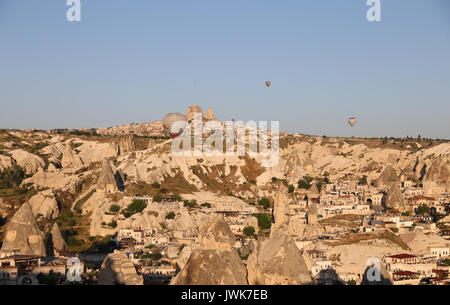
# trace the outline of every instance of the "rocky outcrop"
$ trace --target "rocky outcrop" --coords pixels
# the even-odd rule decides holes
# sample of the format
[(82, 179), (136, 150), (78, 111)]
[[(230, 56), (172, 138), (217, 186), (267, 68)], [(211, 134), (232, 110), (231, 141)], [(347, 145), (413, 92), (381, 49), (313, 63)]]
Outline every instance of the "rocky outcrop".
[(109, 254), (105, 259), (102, 264), (99, 276), (98, 283), (100, 285), (143, 285), (143, 277), (138, 275), (137, 275), (135, 266), (127, 256), (125, 252), (115, 250), (114, 253)]
[(307, 217), (308, 225), (314, 225), (318, 223), (318, 212), (317, 205), (314, 203), (310, 203), (308, 207)]
[(102, 167), (100, 171), (96, 186), (98, 191), (102, 191), (106, 193), (115, 193), (119, 190), (115, 174), (116, 176), (115, 170), (114, 172), (112, 168), (109, 160), (105, 159), (103, 162)]
[(413, 168), (412, 171), (414, 173), (414, 177), (417, 179), (422, 179), (426, 173), (427, 166), (426, 162), (422, 159), (418, 157), (417, 157)]
[(193, 250), (191, 246), (185, 246), (180, 253), (176, 261), (177, 269), (177, 271), (181, 271), (185, 266), (191, 255)]
[(203, 112), (201, 107), (197, 105), (193, 105), (195, 106), (189, 106), (186, 111), (186, 116), (187, 120), (192, 120), (194, 117), (196, 113), (200, 113), (203, 117)]
[(408, 232), (400, 235), (401, 240), (410, 248), (412, 252), (418, 255), (429, 255), (431, 248), (441, 248), (450, 247), (450, 241), (446, 240), (440, 236), (433, 234), (428, 234), (420, 232)]
[(212, 120), (216, 121), (217, 120), (213, 113), (213, 112), (212, 108), (208, 108), (206, 114), (205, 113), (205, 118), (208, 120)]
[(155, 136), (159, 137), (164, 136), (164, 131), (163, 126), (161, 121), (155, 121), (153, 122), (137, 124), (129, 124), (118, 126), (106, 128), (100, 128), (96, 130), (98, 134), (105, 135), (124, 135), (133, 134), (141, 136)]
[(441, 189), (440, 192), (445, 192), (450, 190), (450, 156), (440, 156), (434, 160), (423, 178), (424, 186), (436, 187)]
[(271, 238), (262, 242), (258, 240), (256, 247), (250, 255), (247, 262), (248, 278), (249, 284), (258, 285), (294, 285), (311, 284), (312, 280), (305, 262), (293, 240), (288, 236), (284, 234), (281, 229), (273, 234)]
[(12, 160), (9, 156), (1, 155), (0, 156), (0, 170), (2, 170), (6, 168), (10, 167), (14, 164)]
[(319, 191), (317, 186), (316, 183), (313, 183), (310, 189), (308, 190), (307, 195), (309, 199), (314, 198), (318, 198), (319, 196)]
[(221, 216), (214, 216), (202, 226), (200, 230), (197, 242), (200, 249), (207, 250), (229, 250), (234, 246), (235, 242), (235, 238), (228, 225)]
[(41, 192), (30, 198), (29, 203), (35, 216), (39, 215), (39, 214), (43, 216), (48, 219), (53, 219), (59, 216), (59, 210), (58, 203), (52, 190), (46, 190)]
[(45, 164), (44, 160), (40, 157), (38, 156), (21, 149), (17, 149), (9, 152), (12, 157), (16, 162), (17, 164), (18, 165), (24, 168), (27, 174), (32, 174), (36, 172), (40, 169), (44, 168)]
[(74, 152), (71, 148), (70, 145), (66, 145), (65, 149), (62, 156), (61, 164), (63, 168), (70, 167), (76, 168), (80, 168), (84, 166), (84, 164), (81, 158), (76, 154)]
[(234, 236), (225, 222), (222, 216), (211, 216), (211, 220), (205, 224), (200, 230), (200, 234), (198, 240), (198, 246), (192, 253), (182, 271), (172, 280), (171, 285), (247, 285), (246, 270), (236, 250), (232, 248), (235, 242)]
[(376, 179), (375, 185), (377, 188), (384, 189), (388, 189), (393, 185), (391, 184), (400, 183), (400, 179), (391, 165), (388, 165), (383, 171), (377, 180)]
[(403, 193), (402, 193), (398, 184), (394, 183), (391, 187), (387, 193), (386, 200), (386, 208), (389, 209), (394, 209), (403, 212), (407, 210), (407, 208), (404, 197)]
[(121, 138), (119, 144), (119, 155), (122, 155), (126, 153), (134, 152), (136, 149), (135, 143), (133, 135), (126, 135), (126, 136)]
[(52, 228), (50, 235), (50, 239), (53, 252), (52, 254), (57, 257), (62, 256), (66, 256), (68, 253), (68, 248), (63, 236), (57, 223), (55, 223)]
[(279, 227), (284, 226), (289, 223), (289, 199), (285, 191), (285, 188), (280, 184), (277, 188), (273, 206), (273, 216), (274, 224), (272, 227), (271, 234), (276, 231)]
[(6, 251), (14, 251), (18, 254), (29, 255), (45, 256), (46, 252), (43, 235), (34, 216), (31, 208), (28, 203), (24, 203), (14, 215), (8, 224), (7, 227), (1, 250)]

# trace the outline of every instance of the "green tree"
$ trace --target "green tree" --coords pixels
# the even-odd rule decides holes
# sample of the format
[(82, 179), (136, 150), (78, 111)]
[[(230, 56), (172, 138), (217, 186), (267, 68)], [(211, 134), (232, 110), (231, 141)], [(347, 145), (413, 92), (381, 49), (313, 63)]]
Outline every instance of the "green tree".
[(144, 200), (136, 199), (134, 199), (130, 205), (128, 205), (127, 209), (132, 212), (135, 213), (139, 213), (143, 211), (147, 206), (147, 205)]
[(289, 193), (293, 193), (295, 189), (296, 188), (292, 185), (289, 185), (288, 190)]
[(165, 218), (168, 219), (174, 219), (175, 217), (175, 213), (172, 211), (168, 213)]
[(251, 237), (255, 235), (255, 228), (251, 226), (248, 226), (243, 229), (243, 234), (249, 237)]
[(259, 214), (253, 214), (258, 220), (258, 226), (262, 229), (270, 229), (272, 223), (271, 222), (271, 216), (267, 214), (261, 213), (257, 213)]
[(156, 188), (157, 189), (158, 189), (162, 186), (157, 182), (153, 182), (155, 183), (152, 183), (152, 187)]
[(309, 176), (304, 176), (302, 180), (301, 178), (298, 182), (298, 188), (301, 189), (305, 189), (307, 190), (311, 188), (312, 184), (313, 178)]
[(178, 201), (178, 202), (182, 201), (182, 199), (180, 195), (178, 194), (173, 194), (172, 193), (171, 198), (173, 201)]
[(1, 171), (0, 172), (0, 189), (13, 188), (18, 188), (21, 184), (22, 182), (27, 176), (24, 169), (21, 167), (17, 165), (13, 165), (13, 166), (6, 168), (5, 168)]
[(147, 206), (147, 205), (145, 202), (145, 201), (138, 199), (134, 199), (131, 204), (129, 204), (127, 208), (123, 210), (122, 209), (122, 214), (127, 218), (128, 218), (132, 215), (142, 212)]
[(184, 202), (184, 206), (187, 207), (193, 208), (194, 207), (197, 205), (197, 201), (194, 199), (190, 201), (186, 200)]
[(52, 270), (54, 269), (51, 269), (47, 275), (42, 273), (38, 274), (37, 278), (39, 282), (39, 284), (48, 285), (54, 285), (58, 284), (58, 280), (61, 275), (59, 272), (57, 273)]
[(368, 178), (367, 175), (363, 175), (363, 176), (359, 181), (360, 184), (367, 184), (368, 180), (366, 179)]
[(424, 205), (420, 205), (417, 209), (417, 213), (422, 215), (427, 214), (431, 213), (430, 212), (430, 208), (427, 205), (423, 204)]
[(116, 213), (120, 211), (120, 206), (116, 204), (112, 204), (114, 205), (111, 205), (109, 211), (113, 213)]
[(266, 197), (262, 197), (262, 198), (258, 200), (258, 204), (263, 206), (265, 208), (263, 209), (268, 209), (270, 206), (270, 200)]
[(153, 202), (158, 202), (158, 203), (162, 202), (162, 196), (159, 194), (155, 195), (153, 198)]

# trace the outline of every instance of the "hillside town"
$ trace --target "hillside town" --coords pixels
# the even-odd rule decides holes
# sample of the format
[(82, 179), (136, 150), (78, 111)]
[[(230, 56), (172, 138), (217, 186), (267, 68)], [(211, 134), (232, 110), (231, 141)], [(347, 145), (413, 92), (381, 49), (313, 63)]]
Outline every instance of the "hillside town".
[[(1, 130), (0, 138), (0, 284), (11, 285), (40, 284), (87, 285), (189, 285), (193, 284), (264, 285), (448, 285), (450, 281), (450, 143), (444, 140), (331, 138), (282, 133), (280, 137), (280, 162), (276, 167), (262, 168), (259, 159), (247, 156), (175, 157), (170, 150), (172, 139), (165, 137), (162, 124), (154, 121), (141, 127), (131, 126), (85, 130)], [(204, 115), (199, 105), (186, 110), (187, 119), (200, 112), (205, 121), (216, 120), (210, 108)], [(145, 136), (147, 126), (152, 126), (152, 134)]]

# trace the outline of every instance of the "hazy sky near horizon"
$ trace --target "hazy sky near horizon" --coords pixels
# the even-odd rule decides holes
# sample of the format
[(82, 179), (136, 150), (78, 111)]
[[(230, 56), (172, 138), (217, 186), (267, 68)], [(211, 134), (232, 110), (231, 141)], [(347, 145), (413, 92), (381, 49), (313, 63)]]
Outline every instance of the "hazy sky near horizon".
[[(188, 105), (198, 104), (205, 110), (211, 106), (219, 120), (228, 120), (233, 116), (241, 120), (279, 120), (281, 130), (327, 136), (418, 136), (450, 139), (450, 0), (381, 0), (382, 21), (369, 23), (366, 18), (366, 0), (227, 0), (81, 0), (81, 22), (67, 22), (66, 17), (66, 0), (0, 0), (0, 128), (78, 128), (103, 127), (159, 120), (168, 112), (184, 112)], [(359, 118), (355, 128), (348, 127), (347, 120), (351, 115)], [(265, 80), (273, 82), (270, 88), (265, 87)]]

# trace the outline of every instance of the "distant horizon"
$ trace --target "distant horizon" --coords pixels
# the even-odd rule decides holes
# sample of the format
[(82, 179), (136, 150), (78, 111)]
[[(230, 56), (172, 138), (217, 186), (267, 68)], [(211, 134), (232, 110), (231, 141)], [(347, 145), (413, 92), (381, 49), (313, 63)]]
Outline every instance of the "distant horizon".
[[(345, 139), (368, 139), (366, 140), (375, 139), (385, 139), (383, 138), (392, 139), (407, 139), (408, 137), (412, 140), (416, 139), (421, 136), (422, 140), (450, 141), (450, 138), (435, 138), (425, 137), (421, 135), (416, 135), (416, 136), (411, 135), (399, 136), (376, 136), (372, 137), (364, 136), (348, 136), (330, 135), (324, 134), (322, 135), (308, 134), (298, 131), (290, 131), (280, 130), (280, 132), (290, 135), (300, 134), (305, 136), (314, 137), (340, 138)], [(139, 122), (141, 123), (132, 122), (119, 125), (107, 126), (93, 127), (71, 128), (51, 128), (47, 129), (31, 128), (22, 129), (18, 128), (4, 128), (0, 127), (0, 132), (1, 130), (12, 131), (41, 131), (48, 132), (46, 131), (65, 130), (97, 130), (101, 128), (109, 128), (118, 127), (131, 124), (143, 124), (155, 122), (159, 121), (150, 121), (148, 122)]]
[[(0, 7), (0, 127), (8, 129), (75, 129), (119, 126), (135, 122), (159, 121), (168, 112), (185, 112), (187, 105), (200, 105), (205, 111), (209, 106), (220, 120), (265, 121), (280, 121), (280, 130), (291, 133), (314, 134), (321, 136), (371, 138), (421, 136), (425, 138), (444, 139), (450, 138), (450, 19), (450, 0), (413, 0), (381, 1), (381, 22), (369, 22), (366, 17), (367, 1), (287, 0), (280, 3), (267, 0), (230, 1), (222, 2), (205, 0), (191, 1), (94, 1), (82, 0), (81, 22), (68, 22), (66, 18), (66, 1), (1, 0)], [(359, 121), (352, 129), (347, 123), (348, 117), (356, 117)]]

